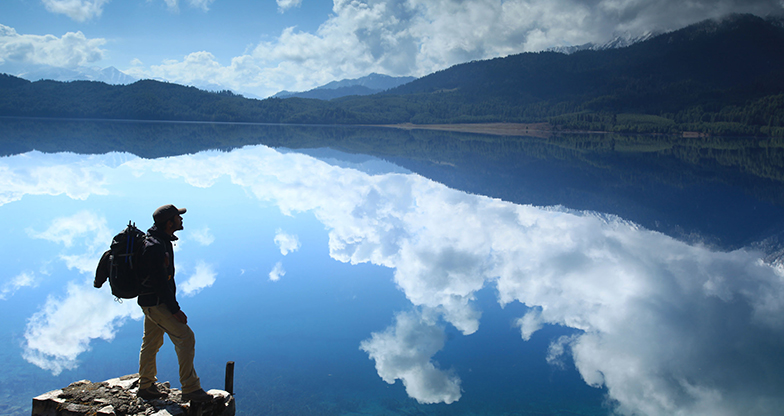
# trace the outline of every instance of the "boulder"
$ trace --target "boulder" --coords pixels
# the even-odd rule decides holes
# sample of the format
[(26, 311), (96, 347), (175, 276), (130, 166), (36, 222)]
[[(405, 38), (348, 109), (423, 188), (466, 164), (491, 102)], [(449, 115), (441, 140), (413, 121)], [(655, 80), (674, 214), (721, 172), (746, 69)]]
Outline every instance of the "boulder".
[(213, 400), (205, 403), (195, 403), (183, 402), (181, 390), (171, 388), (168, 382), (157, 384), (158, 389), (167, 395), (159, 399), (147, 401), (137, 397), (139, 378), (138, 373), (95, 383), (88, 380), (77, 381), (62, 389), (52, 391), (33, 398), (32, 416), (73, 416), (82, 415), (117, 416), (235, 416), (235, 400), (228, 392), (221, 390), (209, 390), (208, 393), (213, 396)]

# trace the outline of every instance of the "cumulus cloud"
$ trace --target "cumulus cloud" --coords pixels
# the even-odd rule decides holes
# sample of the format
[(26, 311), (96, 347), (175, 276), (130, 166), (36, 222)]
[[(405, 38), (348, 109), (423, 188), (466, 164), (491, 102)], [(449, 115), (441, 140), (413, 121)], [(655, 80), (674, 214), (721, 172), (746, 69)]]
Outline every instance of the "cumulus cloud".
[(284, 269), (281, 261), (278, 261), (270, 272), (269, 275), (269, 280), (270, 280), (274, 282), (280, 280), (280, 278), (286, 274), (286, 273), (285, 269)]
[(0, 206), (20, 199), (25, 195), (60, 195), (64, 194), (73, 199), (85, 200), (89, 195), (105, 195), (109, 193), (105, 186), (106, 180), (101, 170), (105, 167), (103, 158), (92, 156), (86, 158), (72, 154), (45, 154), (35, 151), (26, 154), (4, 158), (0, 166)]
[(203, 246), (209, 246), (214, 242), (215, 238), (208, 227), (202, 227), (204, 228), (194, 230), (190, 233), (190, 237), (198, 243)]
[(100, 48), (107, 42), (102, 38), (89, 39), (81, 32), (68, 32), (60, 38), (53, 35), (19, 35), (15, 29), (0, 24), (0, 65), (9, 63), (14, 64), (38, 64), (51, 65), (57, 67), (75, 68), (79, 66), (91, 64), (102, 59), (106, 51)]
[(103, 10), (105, 4), (109, 3), (110, 0), (42, 0), (47, 10), (53, 13), (64, 14), (76, 21), (81, 22), (100, 16)]
[(180, 286), (181, 293), (185, 296), (193, 296), (198, 293), (203, 289), (212, 286), (216, 280), (217, 273), (214, 270), (213, 266), (208, 264), (203, 261), (198, 261), (195, 272), (182, 284)]
[(291, 252), (297, 251), (300, 247), (300, 243), (298, 238), (296, 235), (292, 235), (285, 233), (280, 229), (277, 229), (275, 238), (274, 239), (275, 244), (279, 247), (282, 255), (286, 255)]
[(396, 315), (394, 324), (382, 332), (372, 334), (370, 339), (361, 342), (360, 349), (366, 352), (375, 363), (379, 376), (387, 383), (394, 384), (397, 379), (402, 380), (408, 395), (421, 403), (453, 403), (461, 397), (460, 380), (452, 371), (441, 370), (431, 358), (444, 347), (445, 337), (444, 328), (438, 325), (431, 316), (417, 312), (401, 312)]
[(69, 283), (65, 298), (60, 299), (50, 296), (41, 310), (33, 315), (28, 322), (24, 333), (23, 358), (29, 362), (56, 375), (63, 371), (76, 368), (78, 364), (77, 358), (82, 353), (89, 350), (91, 341), (97, 339), (112, 341), (118, 328), (129, 318), (138, 320), (143, 316), (139, 307), (133, 302), (118, 303), (114, 301), (109, 292), (95, 290), (92, 286)]
[(143, 67), (140, 62), (124, 71), (129, 75), (140, 79), (145, 78), (163, 79), (169, 81), (189, 85), (219, 85), (235, 90), (267, 96), (279, 91), (279, 87), (288, 79), (288, 75), (279, 74), (277, 70), (263, 67), (263, 64), (249, 55), (244, 55), (232, 58), (228, 66), (221, 65), (212, 53), (205, 51), (197, 51), (188, 54), (181, 59), (168, 59), (159, 64)]
[(46, 240), (64, 245), (66, 249), (70, 249), (78, 241), (77, 253), (69, 252), (64, 253), (59, 256), (66, 264), (69, 269), (76, 269), (83, 273), (88, 274), (94, 273), (96, 265), (101, 255), (108, 247), (113, 235), (107, 224), (106, 219), (90, 211), (81, 211), (71, 216), (55, 218), (47, 229), (43, 231), (28, 230), (30, 237)]
[(522, 339), (528, 341), (534, 333), (543, 328), (543, 321), (541, 317), (541, 313), (539, 309), (535, 308), (530, 310), (522, 317), (515, 321), (516, 326), (520, 327)]
[(302, 4), (302, 0), (276, 0), (279, 10), (281, 13), (291, 8), (298, 7)]
[[(373, 72), (399, 76), (421, 76), (467, 61), (491, 58), (529, 51), (538, 51), (557, 46), (580, 45), (589, 42), (605, 42), (618, 35), (640, 35), (654, 31), (673, 30), (705, 19), (723, 16), (729, 13), (752, 13), (763, 15), (783, 12), (784, 8), (779, 0), (729, 1), (705, 0), (682, 2), (672, 0), (638, 1), (596, 0), (586, 1), (570, 0), (364, 0), (358, 1), (334, 0), (333, 13), (312, 33), (290, 27), (282, 31), (275, 39), (259, 43), (247, 53), (234, 58), (229, 65), (221, 65), (209, 51), (194, 52), (181, 60), (172, 60), (147, 68), (136, 68), (132, 75), (138, 78), (159, 77), (175, 82), (219, 84), (265, 97), (281, 90), (305, 90), (339, 79), (361, 77)], [(298, 0), (277, 0), (280, 11), (300, 5)]]
[(18, 289), (25, 287), (36, 287), (38, 284), (33, 273), (23, 272), (5, 283), (0, 290), (0, 300), (4, 300), (13, 295)]

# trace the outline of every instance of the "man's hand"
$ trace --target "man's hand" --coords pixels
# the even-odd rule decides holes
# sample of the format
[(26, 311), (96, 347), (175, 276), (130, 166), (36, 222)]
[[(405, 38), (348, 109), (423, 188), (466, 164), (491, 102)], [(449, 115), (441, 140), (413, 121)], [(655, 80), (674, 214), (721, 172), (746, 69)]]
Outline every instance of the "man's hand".
[(173, 315), (175, 319), (183, 324), (187, 324), (187, 317), (184, 312), (182, 312), (181, 310), (179, 311)]

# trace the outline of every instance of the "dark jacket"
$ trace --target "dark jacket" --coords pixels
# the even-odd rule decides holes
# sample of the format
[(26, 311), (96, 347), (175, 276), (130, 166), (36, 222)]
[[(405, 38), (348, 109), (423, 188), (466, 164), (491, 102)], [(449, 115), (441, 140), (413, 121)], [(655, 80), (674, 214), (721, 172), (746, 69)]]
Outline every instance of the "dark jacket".
[(137, 303), (141, 306), (155, 306), (164, 303), (173, 315), (180, 310), (176, 297), (176, 286), (174, 278), (175, 271), (172, 241), (178, 240), (176, 236), (170, 236), (158, 229), (157, 225), (153, 225), (148, 231), (148, 236), (142, 257), (149, 278), (142, 284), (153, 293), (145, 293), (138, 296)]

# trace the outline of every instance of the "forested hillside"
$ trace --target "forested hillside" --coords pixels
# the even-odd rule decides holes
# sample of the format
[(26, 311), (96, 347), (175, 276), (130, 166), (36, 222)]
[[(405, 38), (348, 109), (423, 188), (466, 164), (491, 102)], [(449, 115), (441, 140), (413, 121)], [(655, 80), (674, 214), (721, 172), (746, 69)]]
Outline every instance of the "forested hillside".
[(212, 93), (178, 85), (147, 80), (122, 87), (94, 82), (27, 81), (6, 75), (0, 76), (0, 116), (134, 119), (319, 124), (465, 123), (480, 122), (549, 122), (554, 129), (660, 133), (702, 132), (707, 134), (784, 136), (784, 26), (781, 19), (764, 19), (749, 15), (733, 15), (721, 21), (707, 21), (621, 49), (582, 51), (569, 55), (553, 52), (529, 53), (456, 65), (381, 94), (345, 97), (327, 101), (299, 98), (252, 100), (228, 92)]
[[(720, 133), (723, 129), (756, 134), (784, 124), (784, 31), (781, 20), (767, 20), (749, 15), (734, 15), (720, 22), (707, 21), (624, 48), (598, 51), (583, 51), (568, 55), (553, 52), (529, 53), (485, 61), (462, 64), (427, 76), (393, 90), (389, 94), (451, 96), (450, 112), (464, 119), (501, 115), (507, 120), (530, 122), (547, 120), (563, 128), (576, 129), (642, 131), (703, 130)], [(446, 114), (438, 114), (433, 119), (443, 119)], [(453, 111), (462, 106), (465, 110)]]

